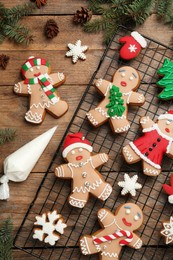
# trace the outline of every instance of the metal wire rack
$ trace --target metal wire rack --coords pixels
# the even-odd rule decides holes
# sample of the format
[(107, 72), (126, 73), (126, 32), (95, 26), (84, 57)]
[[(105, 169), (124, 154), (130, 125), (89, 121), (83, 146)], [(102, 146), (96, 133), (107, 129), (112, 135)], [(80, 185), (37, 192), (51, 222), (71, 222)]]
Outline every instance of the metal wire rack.
[[(136, 203), (143, 209), (144, 215), (144, 222), (141, 228), (137, 232), (143, 241), (143, 246), (139, 251), (126, 247), (122, 249), (121, 260), (132, 259), (136, 260), (145, 259), (167, 259), (171, 260), (173, 250), (173, 246), (166, 245), (160, 235), (160, 231), (162, 228), (162, 221), (168, 220), (173, 213), (173, 208), (167, 201), (167, 196), (162, 189), (162, 184), (166, 182), (168, 183), (173, 163), (171, 159), (165, 157), (162, 164), (163, 172), (157, 177), (148, 177), (143, 174), (140, 162), (132, 165), (127, 165), (124, 160), (121, 154), (122, 147), (140, 135), (139, 124), (139, 118), (143, 115), (148, 115), (152, 119), (156, 120), (158, 115), (165, 112), (171, 108), (172, 101), (161, 101), (156, 97), (160, 91), (156, 85), (158, 78), (157, 71), (166, 57), (172, 60), (173, 56), (173, 50), (162, 44), (146, 37), (148, 47), (141, 52), (135, 60), (128, 61), (124, 61), (119, 58), (119, 48), (120, 50), (119, 38), (131, 33), (123, 27), (119, 34), (114, 37), (101, 58), (98, 68), (94, 73), (75, 113), (53, 158), (33, 200), (15, 237), (14, 245), (18, 248), (40, 259), (98, 259), (98, 255), (84, 256), (80, 253), (78, 242), (81, 235), (86, 234), (91, 234), (100, 228), (96, 215), (97, 211), (104, 206), (114, 212), (117, 206), (128, 201)], [(103, 176), (113, 187), (113, 191), (110, 197), (104, 203), (91, 196), (84, 209), (77, 209), (70, 206), (67, 199), (70, 192), (70, 181), (58, 179), (54, 175), (54, 171), (55, 167), (63, 162), (61, 155), (63, 141), (67, 133), (73, 133), (81, 131), (92, 144), (96, 153), (101, 152), (109, 153), (109, 161), (99, 169)], [(123, 134), (113, 134), (108, 123), (96, 129), (92, 127), (86, 118), (86, 113), (100, 102), (101, 98), (96, 91), (93, 85), (94, 80), (101, 77), (110, 81), (115, 70), (124, 65), (129, 65), (137, 69), (141, 77), (141, 82), (138, 92), (143, 93), (146, 99), (145, 104), (141, 107), (129, 107), (129, 113), (128, 117), (131, 123), (131, 126), (128, 132)], [(33, 224), (35, 221), (35, 216), (55, 209), (63, 215), (64, 219), (68, 226), (61, 238), (54, 247), (49, 246), (32, 238), (33, 232)], [(121, 189), (117, 185), (118, 181), (122, 180), (125, 172), (131, 175), (136, 172), (139, 177), (138, 181), (143, 185), (142, 189), (138, 191), (136, 197), (124, 196), (120, 194)]]

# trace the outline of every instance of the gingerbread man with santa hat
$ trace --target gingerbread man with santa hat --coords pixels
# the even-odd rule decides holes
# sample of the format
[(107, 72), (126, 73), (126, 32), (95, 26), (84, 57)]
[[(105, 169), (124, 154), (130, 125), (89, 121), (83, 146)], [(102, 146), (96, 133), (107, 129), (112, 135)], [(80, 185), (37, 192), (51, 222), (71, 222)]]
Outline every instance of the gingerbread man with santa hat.
[(112, 188), (110, 184), (104, 181), (103, 177), (101, 175), (96, 169), (98, 167), (104, 164), (108, 161), (108, 155), (104, 153), (92, 154), (93, 148), (88, 140), (84, 137), (82, 133), (78, 132), (80, 133), (68, 134), (65, 139), (62, 155), (63, 157), (68, 163), (60, 165), (61, 166), (56, 167), (55, 171), (55, 175), (60, 178), (71, 179), (73, 180), (72, 188), (72, 192), (69, 197), (69, 204), (75, 207), (82, 208), (86, 205), (89, 197), (89, 193), (90, 193), (101, 200), (104, 201), (109, 197), (112, 191)]

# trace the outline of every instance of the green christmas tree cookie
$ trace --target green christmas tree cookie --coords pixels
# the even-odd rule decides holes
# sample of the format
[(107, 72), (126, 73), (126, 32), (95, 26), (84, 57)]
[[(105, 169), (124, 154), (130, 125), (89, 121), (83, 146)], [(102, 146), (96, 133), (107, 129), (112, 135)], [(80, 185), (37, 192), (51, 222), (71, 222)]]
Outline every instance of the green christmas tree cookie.
[(173, 98), (173, 62), (166, 58), (164, 61), (163, 66), (158, 70), (158, 74), (164, 77), (158, 81), (157, 84), (159, 86), (163, 88), (164, 88), (160, 94), (158, 96), (159, 98), (164, 100), (168, 100)]

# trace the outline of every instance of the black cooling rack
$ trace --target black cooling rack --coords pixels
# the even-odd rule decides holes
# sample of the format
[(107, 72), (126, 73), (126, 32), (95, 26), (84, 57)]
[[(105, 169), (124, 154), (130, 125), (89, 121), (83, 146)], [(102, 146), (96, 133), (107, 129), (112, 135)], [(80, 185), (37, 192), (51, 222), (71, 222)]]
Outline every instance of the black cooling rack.
[[(165, 58), (173, 59), (173, 49), (167, 47), (149, 38), (145, 37), (148, 43), (148, 47), (139, 54), (136, 59), (126, 62), (119, 59), (119, 38), (131, 33), (122, 27), (121, 32), (113, 38), (110, 44), (105, 51), (97, 69), (94, 73), (87, 88), (58, 148), (46, 173), (16, 235), (14, 244), (18, 248), (40, 259), (98, 259), (98, 255), (87, 256), (85, 257), (81, 254), (78, 246), (78, 242), (81, 235), (86, 234), (91, 234), (100, 228), (96, 215), (97, 211), (102, 207), (106, 207), (114, 212), (117, 206), (128, 201), (136, 203), (143, 209), (144, 215), (144, 222), (142, 227), (137, 232), (143, 241), (143, 247), (139, 250), (134, 250), (127, 247), (123, 248), (121, 259), (125, 260), (129, 259), (133, 259), (137, 260), (142, 259), (171, 259), (173, 250), (173, 246), (165, 245), (162, 237), (160, 237), (160, 231), (162, 228), (162, 221), (168, 220), (173, 213), (173, 206), (167, 202), (167, 195), (162, 191), (162, 183), (169, 183), (169, 179), (173, 164), (172, 160), (165, 157), (162, 164), (163, 172), (157, 177), (147, 177), (142, 172), (141, 162), (133, 165), (128, 165), (124, 160), (121, 154), (122, 147), (140, 135), (139, 126), (139, 119), (141, 115), (148, 115), (151, 119), (156, 120), (160, 113), (164, 113), (172, 107), (172, 101), (162, 102), (157, 97), (159, 90), (155, 83), (158, 81), (157, 69), (162, 65)], [(103, 203), (93, 197), (89, 199), (87, 204), (84, 209), (78, 209), (71, 207), (68, 203), (67, 199), (70, 192), (70, 181), (57, 178), (53, 175), (55, 167), (63, 162), (61, 155), (63, 141), (67, 133), (73, 133), (81, 131), (92, 144), (96, 153), (100, 152), (104, 152), (108, 153), (110, 158), (108, 162), (99, 169), (103, 176), (113, 187), (113, 191), (110, 197)], [(97, 105), (101, 100), (93, 85), (94, 80), (101, 77), (111, 81), (113, 75), (116, 69), (124, 65), (129, 65), (137, 69), (141, 76), (141, 84), (137, 92), (143, 93), (146, 98), (145, 104), (141, 107), (130, 107), (128, 117), (131, 123), (131, 127), (127, 133), (121, 134), (113, 134), (107, 123), (96, 129), (92, 127), (86, 118), (86, 113)], [(54, 247), (50, 246), (32, 238), (33, 232), (33, 225), (36, 216), (55, 208), (63, 217), (68, 226), (61, 238)], [(138, 180), (142, 185), (142, 189), (137, 192), (137, 196), (133, 198), (129, 196), (120, 196), (121, 188), (117, 186), (118, 181), (123, 180), (123, 176), (126, 172), (130, 175), (137, 173), (139, 177)]]

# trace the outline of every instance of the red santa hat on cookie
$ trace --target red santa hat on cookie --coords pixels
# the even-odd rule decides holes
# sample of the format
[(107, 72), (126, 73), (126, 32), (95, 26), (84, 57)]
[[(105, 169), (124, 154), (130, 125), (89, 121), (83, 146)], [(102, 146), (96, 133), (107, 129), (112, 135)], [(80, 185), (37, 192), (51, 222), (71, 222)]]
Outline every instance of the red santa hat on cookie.
[(159, 121), (161, 119), (168, 119), (173, 121), (173, 110), (170, 110), (164, 114), (162, 114), (158, 117)]
[(32, 56), (30, 56), (25, 62), (22, 66), (21, 72), (24, 76), (26, 72), (26, 71), (35, 66), (37, 66), (44, 65), (48, 67), (50, 66), (49, 64), (45, 59)]
[(78, 147), (81, 148), (81, 147), (86, 149), (90, 152), (92, 152), (93, 149), (91, 145), (87, 139), (85, 139), (85, 138), (81, 132), (77, 132), (79, 133), (72, 134), (68, 134), (65, 139), (64, 144), (62, 155), (65, 158), (69, 152), (73, 149), (78, 148)]

